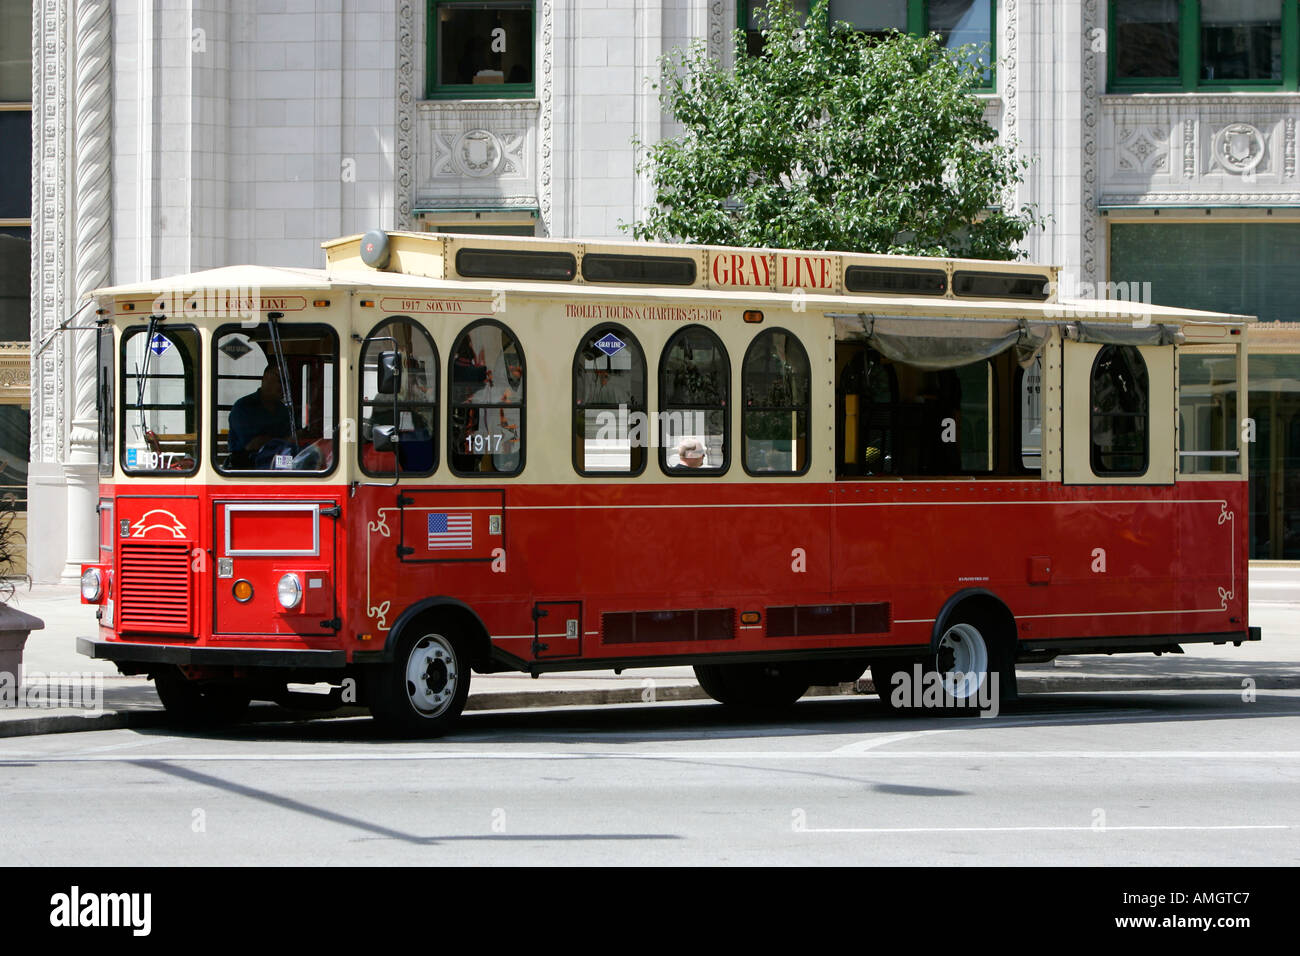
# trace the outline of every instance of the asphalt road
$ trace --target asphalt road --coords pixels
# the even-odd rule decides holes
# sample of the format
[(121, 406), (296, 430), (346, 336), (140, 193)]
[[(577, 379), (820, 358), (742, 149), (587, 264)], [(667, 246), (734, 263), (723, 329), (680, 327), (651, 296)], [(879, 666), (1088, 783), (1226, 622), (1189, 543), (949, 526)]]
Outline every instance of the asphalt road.
[(741, 721), (712, 703), (666, 703), (583, 709), (468, 714), (455, 737), (431, 742), (380, 741), (366, 718), (251, 726), (207, 736), (124, 730), (0, 740), (0, 865), (548, 864), (794, 864), (1297, 865), (1300, 855), (1300, 693), (1262, 691), (1254, 703), (1221, 692), (1038, 696), (1012, 706), (995, 719), (890, 717), (878, 701), (848, 698), (805, 701), (778, 719)]

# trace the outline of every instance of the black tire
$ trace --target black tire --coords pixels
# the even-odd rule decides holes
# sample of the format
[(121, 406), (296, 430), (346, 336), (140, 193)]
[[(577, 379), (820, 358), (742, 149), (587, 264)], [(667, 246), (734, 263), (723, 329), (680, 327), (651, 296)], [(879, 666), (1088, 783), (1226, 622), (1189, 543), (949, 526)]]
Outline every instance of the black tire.
[(793, 705), (811, 686), (801, 674), (790, 670), (783, 670), (778, 666), (756, 663), (755, 664), (695, 665), (694, 670), (701, 688), (715, 701), (737, 709), (766, 710), (783, 708)]
[[(998, 630), (990, 621), (975, 615), (967, 615), (946, 621), (936, 649), (921, 659), (909, 658), (887, 659), (873, 663), (871, 669), (873, 684), (879, 697), (893, 710), (900, 713), (977, 713), (980, 699), (987, 700), (992, 689), (997, 688), (999, 699), (1007, 699), (1008, 680), (1013, 683), (1014, 672), (1009, 679), (1004, 670), (1010, 665), (998, 638)], [(941, 682), (943, 691), (940, 706), (932, 706), (924, 692), (932, 690), (935, 679)], [(915, 690), (918, 663), (922, 684), (920, 693)], [(905, 679), (896, 684), (896, 674), (905, 674)]]
[(443, 632), (442, 628), (425, 626), (410, 630), (398, 640), (392, 662), (374, 671), (369, 696), (369, 705), (373, 716), (385, 733), (408, 738), (433, 738), (445, 735), (458, 720), (467, 700), (471, 674), (463, 642)]
[(178, 725), (190, 727), (213, 727), (236, 723), (246, 714), (251, 699), (249, 695), (229, 686), (217, 684), (204, 685), (187, 679), (179, 669), (173, 667), (153, 674), (155, 688), (169, 718)]

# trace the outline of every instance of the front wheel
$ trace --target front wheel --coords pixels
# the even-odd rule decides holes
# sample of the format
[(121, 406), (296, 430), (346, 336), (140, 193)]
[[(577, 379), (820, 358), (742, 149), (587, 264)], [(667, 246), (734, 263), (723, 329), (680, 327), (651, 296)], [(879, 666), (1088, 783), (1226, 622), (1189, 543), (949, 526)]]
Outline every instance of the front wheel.
[(429, 738), (441, 736), (448, 732), (460, 716), (469, 694), (470, 673), (462, 648), (456, 640), (442, 634), (415, 632), (399, 641), (393, 661), (377, 674), (370, 701), (372, 715), (386, 731), (400, 736)]
[(170, 719), (183, 726), (218, 726), (236, 722), (244, 716), (250, 704), (250, 696), (231, 687), (217, 684), (205, 686), (190, 680), (177, 668), (172, 667), (153, 674), (156, 691)]

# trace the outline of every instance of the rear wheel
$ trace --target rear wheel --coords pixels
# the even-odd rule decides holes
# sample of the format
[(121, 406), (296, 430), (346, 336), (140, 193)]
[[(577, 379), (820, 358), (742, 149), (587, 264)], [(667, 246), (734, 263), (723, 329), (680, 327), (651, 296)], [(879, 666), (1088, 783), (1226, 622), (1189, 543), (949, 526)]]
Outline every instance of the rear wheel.
[(759, 664), (697, 665), (694, 668), (698, 683), (710, 697), (722, 704), (738, 708), (753, 709), (774, 709), (789, 706), (799, 699), (808, 690), (809, 682), (800, 675), (778, 666)]
[(232, 687), (218, 684), (205, 685), (189, 680), (178, 668), (169, 668), (154, 674), (155, 689), (170, 718), (178, 724), (192, 726), (217, 726), (236, 722), (244, 716), (250, 703), (250, 696)]
[(378, 673), (370, 695), (370, 705), (373, 716), (386, 731), (402, 736), (431, 738), (441, 736), (451, 729), (463, 710), (469, 692), (470, 672), (459, 641), (440, 633), (415, 631), (399, 640), (393, 662)]
[(1000, 683), (1010, 679), (999, 670), (997, 649), (991, 641), (996, 631), (991, 624), (973, 617), (950, 622), (940, 637), (934, 652), (919, 660), (902, 658), (875, 662), (870, 669), (877, 694), (893, 709), (902, 712), (929, 710), (974, 711), (979, 704), (999, 697)]

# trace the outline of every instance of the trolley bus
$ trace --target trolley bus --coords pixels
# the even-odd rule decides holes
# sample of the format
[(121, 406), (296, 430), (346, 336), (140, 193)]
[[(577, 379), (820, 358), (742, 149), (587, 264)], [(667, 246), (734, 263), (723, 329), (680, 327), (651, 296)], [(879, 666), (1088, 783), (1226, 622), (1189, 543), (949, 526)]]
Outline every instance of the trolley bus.
[(100, 559), (83, 567), (82, 600), (97, 606), (98, 635), (79, 639), (80, 652), (152, 678), (169, 713), (183, 719), (232, 720), (254, 699), (283, 700), (291, 685), (328, 683), (330, 703), (357, 702), (396, 733), (437, 737), (455, 725), (476, 672), (551, 672), (690, 664), (709, 697), (739, 708), (787, 706), (812, 688), (871, 674), (882, 697), (907, 674), (934, 676), (952, 701), (989, 689), (1014, 697), (1016, 664), (1065, 653), (1178, 652), (1185, 643), (1259, 640), (1247, 620), (1246, 318), (1127, 302), (1059, 300), (1054, 268), (1027, 264), (821, 252), (378, 232), (326, 242), (324, 270), (236, 266), (98, 290)]

